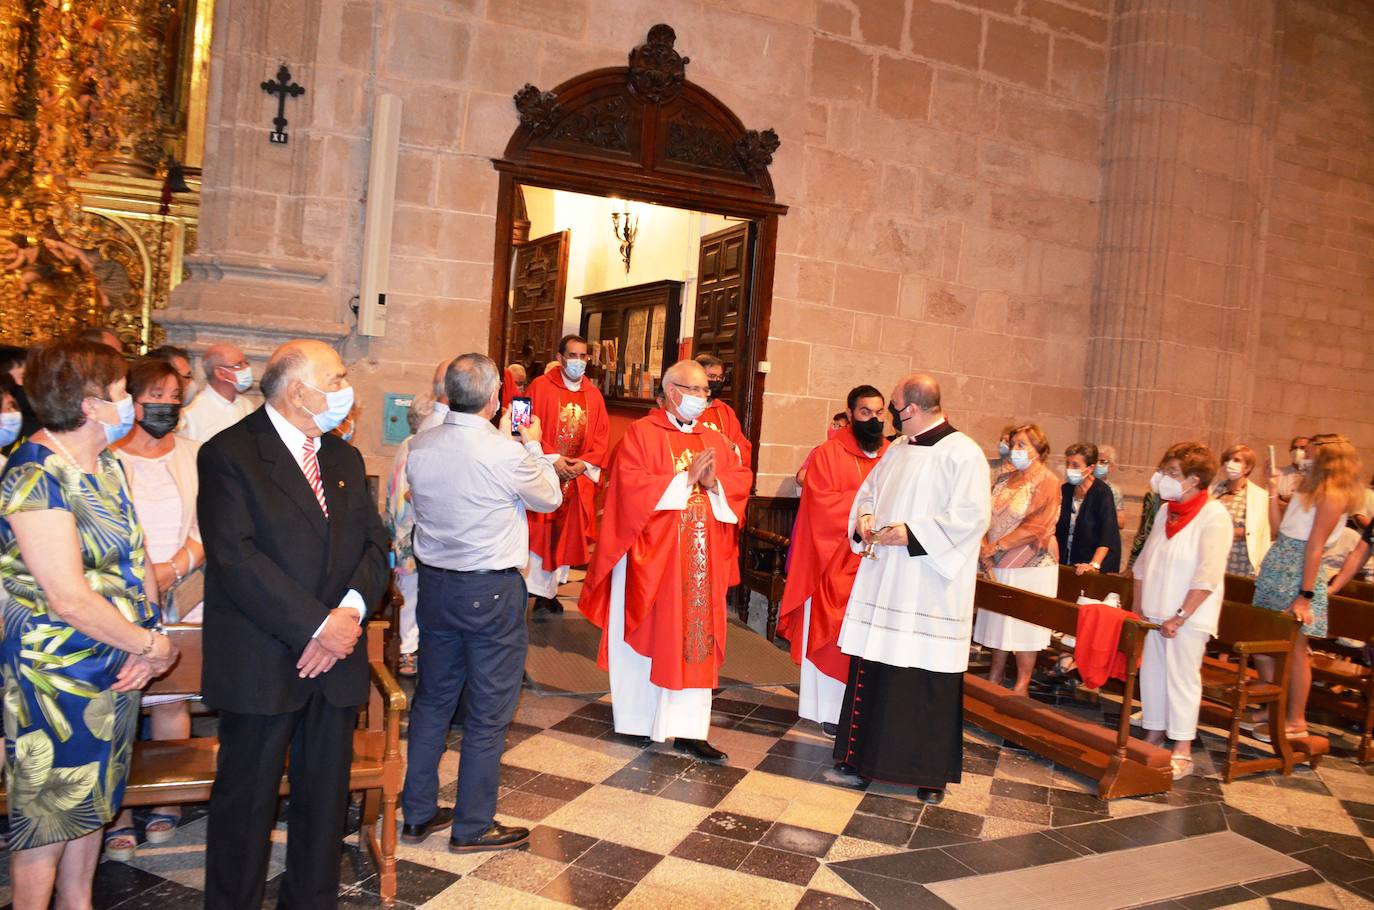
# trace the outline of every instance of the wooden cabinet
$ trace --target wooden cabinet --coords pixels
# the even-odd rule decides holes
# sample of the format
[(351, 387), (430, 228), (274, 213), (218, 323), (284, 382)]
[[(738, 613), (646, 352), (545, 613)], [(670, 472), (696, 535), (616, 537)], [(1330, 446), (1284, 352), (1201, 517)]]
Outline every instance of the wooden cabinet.
[(678, 359), (683, 281), (663, 280), (578, 297), (582, 307), (580, 332), (587, 340), (593, 355), (587, 373), (608, 401), (652, 407), (664, 371)]

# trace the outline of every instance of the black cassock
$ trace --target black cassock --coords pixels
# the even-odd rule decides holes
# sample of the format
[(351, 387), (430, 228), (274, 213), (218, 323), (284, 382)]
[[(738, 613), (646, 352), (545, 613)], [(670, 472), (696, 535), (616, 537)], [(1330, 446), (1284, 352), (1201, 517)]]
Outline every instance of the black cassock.
[(834, 759), (869, 779), (939, 789), (961, 780), (963, 748), (963, 673), (944, 673), (915, 668), (901, 668), (853, 657), (835, 742)]

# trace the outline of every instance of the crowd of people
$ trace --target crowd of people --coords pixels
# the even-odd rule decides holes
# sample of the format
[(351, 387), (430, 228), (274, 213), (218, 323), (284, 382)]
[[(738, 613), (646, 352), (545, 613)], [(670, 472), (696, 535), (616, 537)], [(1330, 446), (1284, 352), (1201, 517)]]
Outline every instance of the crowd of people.
[[(588, 567), (577, 608), (602, 632), (598, 660), (609, 675), (614, 732), (643, 748), (661, 742), (700, 762), (728, 761), (710, 740), (711, 706), (725, 652), (727, 591), (739, 581), (739, 529), (752, 486), (752, 443), (727, 399), (728, 365), (708, 353), (667, 367), (654, 408), (613, 438), (607, 404), (587, 375), (589, 343), (568, 334), (543, 372), (471, 353), (442, 361), (407, 413), (411, 434), (396, 450), (380, 512), (351, 439), (358, 405), (339, 353), (317, 341), (288, 341), (271, 354), (259, 383), (263, 404), (248, 395), (257, 378), (244, 351), (228, 343), (203, 349), (197, 386), (190, 352), (168, 345), (129, 361), (115, 333), (98, 328), (24, 349), (0, 348), (0, 569), (11, 878), (16, 908), (89, 905), (93, 871), (102, 854), (127, 861), (140, 847), (139, 831), (121, 799), (135, 738), (177, 739), (192, 735), (187, 699), (140, 695), (179, 656), (162, 623), (204, 623), (202, 699), (217, 714), (218, 757), (207, 831), (205, 906), (242, 909), (261, 905), (281, 776), (291, 785), (284, 905), (333, 906), (337, 893), (352, 730), (368, 689), (361, 628), (394, 581), (400, 596), (400, 673), (414, 678), (400, 838), (415, 844), (446, 828), (452, 852), (512, 849), (530, 834), (495, 818), (501, 756), (522, 683), (530, 622), (554, 621), (571, 568)], [(1061, 479), (1046, 432), (1029, 421), (1005, 427), (992, 460), (947, 418), (936, 379), (913, 373), (884, 394), (874, 385), (857, 385), (797, 474), (801, 492), (778, 627), (800, 668), (799, 714), (835, 738), (832, 783), (856, 787), (873, 778), (909, 785), (931, 805), (962, 775), (962, 683), (975, 645), (991, 653), (990, 677), (1027, 696), (1049, 630), (974, 606), (977, 578), (1054, 597), (1061, 571), (1131, 575), (1135, 609), (1152, 623), (1140, 673), (1143, 730), (1153, 744), (1171, 743), (1175, 778), (1191, 774), (1205, 646), (1216, 632), (1226, 574), (1255, 577), (1255, 604), (1301, 620), (1284, 730), (1247, 720), (1256, 739), (1305, 735), (1310, 639), (1325, 636), (1327, 598), (1363, 571), (1374, 547), (1371, 500), (1354, 446), (1339, 434), (1294, 438), (1289, 467), (1262, 471), (1254, 449), (1179, 442), (1160, 455), (1134, 541), (1123, 544), (1126, 512), (1112, 447), (1079, 440), (1064, 448)], [(438, 769), (455, 717), (463, 729), (456, 807), (439, 805)], [(179, 807), (156, 806), (143, 819), (142, 841), (162, 844), (176, 835)], [(530, 417), (512, 420), (517, 399)]]

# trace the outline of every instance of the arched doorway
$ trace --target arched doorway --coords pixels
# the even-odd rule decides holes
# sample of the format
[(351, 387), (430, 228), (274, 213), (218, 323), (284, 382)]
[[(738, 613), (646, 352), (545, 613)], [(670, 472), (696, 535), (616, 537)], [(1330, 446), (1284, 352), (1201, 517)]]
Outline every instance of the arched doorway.
[[(778, 219), (788, 209), (776, 201), (768, 169), (780, 141), (772, 129), (750, 130), (717, 98), (685, 78), (689, 59), (676, 52), (674, 29), (661, 23), (650, 29), (646, 41), (629, 52), (629, 66), (598, 69), (575, 77), (546, 92), (528, 84), (513, 97), (521, 121), (494, 167), (500, 172), (489, 349), (503, 364), (546, 348), (551, 325), (562, 326), (561, 301), (556, 316), (540, 311), (524, 323), (518, 309), (513, 316), (513, 286), (535, 297), (546, 285), (555, 296), (565, 293), (556, 279), (547, 277), (568, 254), (555, 235), (531, 241), (523, 189), (527, 187), (643, 203), (728, 219), (731, 227), (700, 237), (701, 263), (686, 302), (690, 318), (667, 318), (669, 337), (657, 351), (659, 367), (666, 368), (679, 352), (716, 354), (728, 363), (726, 395), (732, 400), (757, 451), (765, 379), (758, 366), (765, 361), (773, 285)], [(635, 388), (616, 404), (630, 412), (651, 406), (649, 370), (618, 378), (616, 388)], [(677, 282), (662, 281), (624, 290), (673, 295)], [(517, 260), (521, 246), (549, 241)], [(609, 299), (596, 304), (609, 312), (621, 304)]]

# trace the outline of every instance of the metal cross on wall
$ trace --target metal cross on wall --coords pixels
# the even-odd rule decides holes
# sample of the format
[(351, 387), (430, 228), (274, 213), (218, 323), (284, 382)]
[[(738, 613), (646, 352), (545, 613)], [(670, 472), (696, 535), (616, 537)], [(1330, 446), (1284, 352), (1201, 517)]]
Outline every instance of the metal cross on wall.
[(285, 103), (287, 97), (297, 97), (305, 93), (304, 87), (291, 81), (291, 75), (287, 66), (283, 63), (277, 72), (276, 81), (263, 81), (260, 87), (266, 92), (277, 96), (278, 102), (277, 116), (273, 120), (275, 130), (269, 134), (269, 141), (278, 144), (286, 144), (289, 138), (286, 132)]

